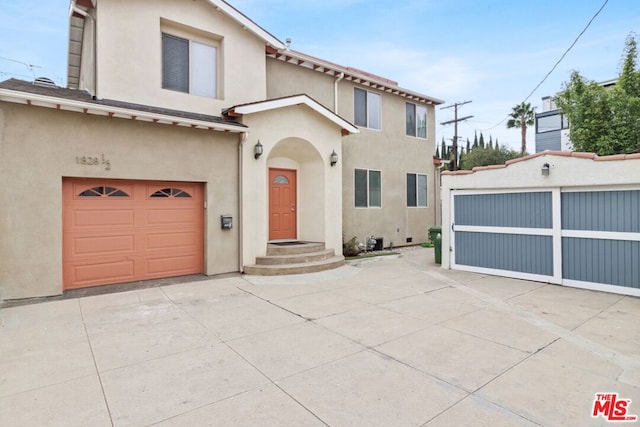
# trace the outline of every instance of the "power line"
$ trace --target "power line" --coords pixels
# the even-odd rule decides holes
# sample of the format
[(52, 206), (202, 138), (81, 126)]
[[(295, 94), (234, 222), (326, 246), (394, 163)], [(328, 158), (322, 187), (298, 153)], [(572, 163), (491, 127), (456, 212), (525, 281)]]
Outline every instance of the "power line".
[[(599, 9), (591, 18), (583, 29), (578, 35), (573, 42), (565, 51), (551, 69), (539, 83), (535, 87), (527, 96), (522, 102), (526, 102), (539, 88), (547, 79), (557, 67), (563, 60), (576, 44), (581, 37), (587, 30), (595, 19), (601, 12), (607, 4), (609, 0), (605, 0), (601, 7)], [(489, 128), (480, 131), (485, 131), (493, 129), (501, 124), (510, 117), (508, 114), (505, 118), (495, 125)]]
[(465, 101), (463, 102), (457, 102), (451, 105), (445, 107), (441, 107), (441, 110), (444, 109), (454, 108), (454, 119), (440, 123), (442, 125), (454, 124), (454, 135), (452, 143), (453, 158), (452, 163), (452, 170), (455, 171), (458, 169), (457, 161), (458, 159), (458, 122), (466, 120), (471, 118), (474, 116), (467, 116), (460, 118), (458, 116), (458, 108), (473, 101)]
[(41, 66), (30, 64), (17, 60), (0, 56), (0, 60), (3, 60), (23, 65), (33, 74), (33, 78), (35, 79), (35, 73), (34, 68), (42, 68)]

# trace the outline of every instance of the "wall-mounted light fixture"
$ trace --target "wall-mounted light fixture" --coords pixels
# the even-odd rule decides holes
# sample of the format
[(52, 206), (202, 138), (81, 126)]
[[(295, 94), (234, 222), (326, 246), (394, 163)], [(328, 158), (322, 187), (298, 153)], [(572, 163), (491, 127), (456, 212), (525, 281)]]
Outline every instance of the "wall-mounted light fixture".
[(260, 142), (258, 139), (258, 141), (254, 147), (254, 158), (257, 159), (263, 154), (263, 146)]
[(332, 167), (336, 165), (338, 161), (338, 154), (334, 151), (336, 150), (332, 150), (332, 152), (330, 156), (330, 164)]
[(544, 163), (541, 169), (541, 172), (543, 176), (549, 176), (550, 172), (550, 167), (549, 163)]

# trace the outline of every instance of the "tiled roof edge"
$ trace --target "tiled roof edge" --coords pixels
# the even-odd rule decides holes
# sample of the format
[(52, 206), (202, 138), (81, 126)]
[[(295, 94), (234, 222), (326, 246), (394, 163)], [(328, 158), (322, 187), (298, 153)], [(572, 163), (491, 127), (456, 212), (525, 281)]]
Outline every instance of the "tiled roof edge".
[(586, 159), (590, 159), (594, 161), (615, 161), (640, 159), (640, 153), (622, 154), (599, 156), (594, 153), (582, 152), (560, 151), (545, 151), (543, 152), (537, 153), (514, 159), (508, 160), (505, 164), (474, 167), (472, 170), (444, 171), (443, 170), (442, 175), (467, 175), (482, 171), (488, 170), (503, 169), (513, 164), (533, 159), (539, 157), (547, 156), (570, 157)]

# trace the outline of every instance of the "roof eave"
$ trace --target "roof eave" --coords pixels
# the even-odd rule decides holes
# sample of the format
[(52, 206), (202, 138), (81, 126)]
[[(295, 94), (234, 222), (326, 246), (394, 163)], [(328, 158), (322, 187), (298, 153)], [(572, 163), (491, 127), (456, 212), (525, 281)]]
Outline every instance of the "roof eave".
[(0, 89), (0, 101), (2, 101), (67, 111), (103, 116), (121, 118), (163, 124), (201, 129), (238, 133), (248, 132), (248, 128), (243, 125), (235, 124), (216, 123), (208, 121), (181, 117), (144, 111), (80, 101), (5, 89)]
[(350, 134), (359, 133), (359, 129), (354, 125), (349, 122), (306, 95), (302, 94), (248, 104), (241, 105), (232, 107), (225, 111), (226, 114), (237, 116), (262, 112), (280, 108), (298, 105), (305, 105), (337, 125), (343, 130), (343, 134), (346, 132)]
[(356, 69), (346, 67), (316, 58), (294, 51), (281, 49), (280, 51), (267, 51), (267, 56), (302, 67), (308, 68), (324, 74), (330, 74), (336, 77), (344, 75), (343, 79), (374, 89), (400, 96), (413, 101), (434, 105), (440, 105), (444, 103), (443, 100), (415, 92), (398, 86), (387, 79), (382, 78), (378, 79), (368, 74), (359, 73)]
[(279, 49), (284, 49), (285, 45), (278, 39), (238, 10), (224, 1), (222, 0), (208, 0), (216, 9), (223, 12), (242, 25), (243, 28), (253, 33), (265, 41), (266, 44)]

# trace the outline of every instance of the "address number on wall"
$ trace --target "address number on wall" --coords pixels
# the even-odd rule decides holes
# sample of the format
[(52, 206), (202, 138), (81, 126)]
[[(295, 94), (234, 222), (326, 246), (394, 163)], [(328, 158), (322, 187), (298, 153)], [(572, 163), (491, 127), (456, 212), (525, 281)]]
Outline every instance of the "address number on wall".
[(105, 170), (109, 171), (111, 167), (110, 160), (105, 158), (104, 154), (102, 154), (98, 157), (90, 156), (76, 156), (76, 164), (82, 165), (93, 166), (102, 166)]

